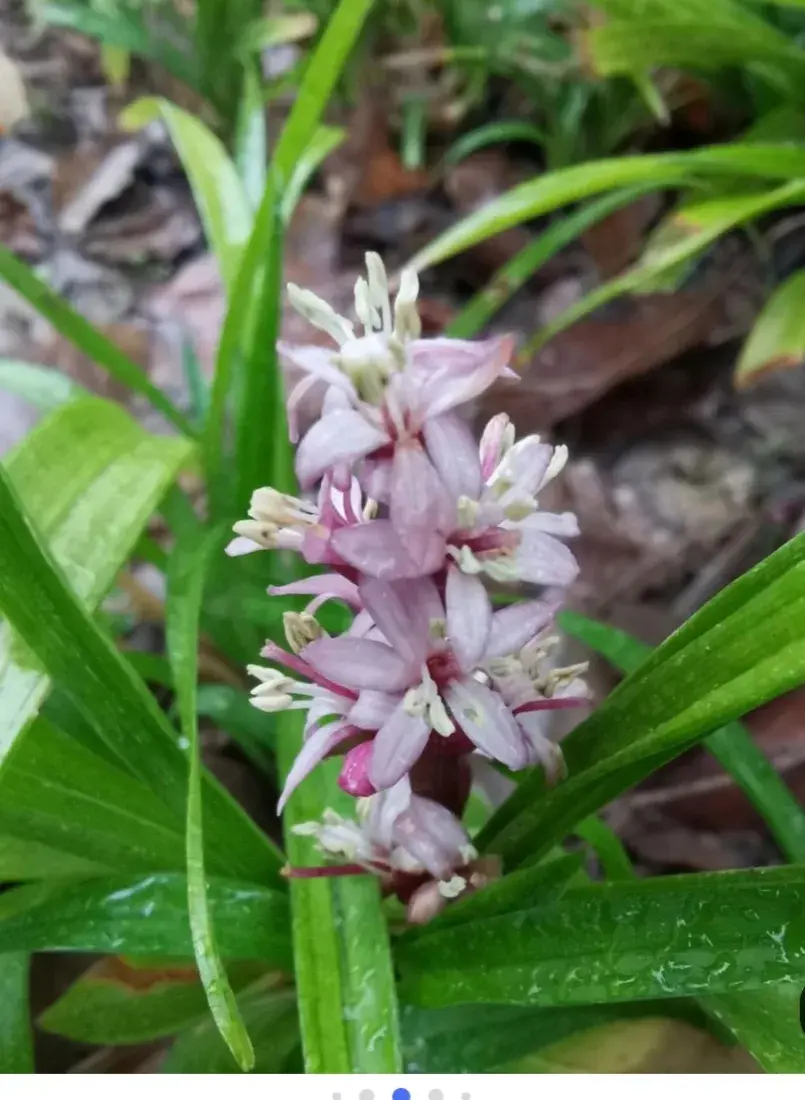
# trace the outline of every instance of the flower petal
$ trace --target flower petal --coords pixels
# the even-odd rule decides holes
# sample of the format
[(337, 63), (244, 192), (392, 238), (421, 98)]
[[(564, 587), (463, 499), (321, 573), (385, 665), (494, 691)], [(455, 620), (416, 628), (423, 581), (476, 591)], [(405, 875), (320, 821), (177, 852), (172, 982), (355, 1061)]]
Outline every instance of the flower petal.
[(531, 584), (566, 586), (573, 582), (578, 574), (579, 568), (575, 558), (570, 550), (562, 543), (550, 535), (526, 528), (521, 531), (521, 541), (515, 553), (515, 562), (519, 578), (523, 581)]
[(357, 608), (361, 608), (361, 601), (358, 592), (357, 585), (337, 573), (316, 575), (281, 586), (270, 586), (267, 591), (271, 596), (281, 596), (301, 594), (317, 597), (314, 601), (318, 607), (325, 599), (341, 599), (350, 606)]
[(557, 594), (552, 598), (522, 602), (505, 607), (493, 614), (491, 628), (484, 657), (487, 660), (517, 653), (551, 622), (562, 601)]
[(469, 677), (461, 681), (453, 681), (443, 694), (453, 716), (468, 738), (483, 752), (514, 770), (521, 768), (527, 763), (528, 753), (523, 734), (513, 716), (497, 693)]
[(561, 513), (551, 513), (538, 511), (528, 516), (519, 523), (520, 530), (536, 531), (562, 538), (571, 538), (579, 535), (580, 531), (577, 518), (574, 513), (569, 512)]
[(319, 763), (342, 741), (354, 734), (354, 727), (344, 723), (323, 725), (312, 731), (297, 755), (287, 777), (277, 808), (277, 814), (281, 813), (289, 798), (295, 789), (313, 769)]
[(420, 341), (409, 345), (409, 353), (415, 366), (420, 366), (428, 359), (435, 359), (436, 353), (434, 347), (422, 352), (415, 344), (444, 344), (435, 363), (445, 365), (432, 371), (422, 379), (420, 405), (428, 417), (438, 416), (482, 394), (504, 373), (515, 346), (514, 337), (506, 335), (482, 342), (458, 341)]
[(244, 536), (238, 536), (229, 543), (225, 549), (225, 553), (231, 557), (235, 557), (249, 554), (265, 548), (260, 544)]
[(387, 721), (399, 703), (399, 696), (376, 690), (362, 690), (357, 701), (349, 711), (347, 716), (350, 723), (363, 730), (377, 730)]
[(371, 615), (376, 625), (389, 644), (402, 655), (411, 666), (418, 667), (426, 660), (430, 646), (430, 622), (433, 617), (433, 608), (441, 608), (437, 590), (429, 578), (404, 582), (390, 582), (373, 579), (364, 580), (359, 587), (360, 596), (364, 606)]
[(412, 671), (410, 666), (398, 652), (383, 643), (360, 638), (343, 636), (336, 638), (323, 638), (310, 643), (302, 652), (302, 657), (311, 667), (332, 682), (360, 691), (365, 689), (394, 691), (406, 689), (412, 683)]
[(373, 752), (368, 777), (378, 790), (392, 787), (407, 774), (424, 749), (430, 735), (428, 723), (421, 717), (409, 715), (402, 700), (392, 715), (379, 731), (373, 742)]
[(350, 527), (346, 527), (334, 532), (330, 543), (331, 549), (346, 562), (368, 576), (386, 580), (419, 576), (420, 570), (405, 549), (390, 520), (381, 519)]
[(448, 570), (445, 595), (448, 641), (463, 670), (468, 673), (476, 666), (484, 653), (488, 642), (492, 621), (492, 609), (486, 589), (478, 577), (464, 574), (452, 564)]
[(428, 419), (422, 428), (428, 454), (440, 477), (453, 499), (457, 501), (461, 495), (476, 501), (481, 493), (481, 472), (478, 448), (468, 424), (455, 412)]
[(302, 487), (310, 487), (329, 469), (341, 463), (351, 463), (384, 445), (389, 440), (385, 433), (371, 424), (358, 412), (352, 409), (337, 409), (318, 420), (307, 433), (299, 446), (296, 456), (296, 472)]
[(395, 447), (390, 490), (390, 516), (395, 530), (407, 551), (424, 574), (435, 571), (444, 557), (445, 549), (444, 534), (455, 525), (455, 509), (435, 469), (420, 444), (412, 440), (408, 440)]

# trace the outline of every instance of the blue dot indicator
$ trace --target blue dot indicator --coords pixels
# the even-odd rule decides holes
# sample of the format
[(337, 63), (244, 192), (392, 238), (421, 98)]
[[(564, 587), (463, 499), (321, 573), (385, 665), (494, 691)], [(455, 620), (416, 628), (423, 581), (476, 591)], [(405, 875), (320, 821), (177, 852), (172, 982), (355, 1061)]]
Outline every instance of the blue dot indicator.
[(405, 1088), (396, 1088), (392, 1094), (392, 1100), (411, 1100), (411, 1093)]

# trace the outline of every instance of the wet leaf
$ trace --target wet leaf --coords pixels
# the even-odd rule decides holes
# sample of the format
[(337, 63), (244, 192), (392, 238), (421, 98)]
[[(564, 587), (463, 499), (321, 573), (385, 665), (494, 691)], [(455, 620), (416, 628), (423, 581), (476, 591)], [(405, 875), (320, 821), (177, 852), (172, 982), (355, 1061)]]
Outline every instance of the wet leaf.
[[(92, 953), (194, 959), (187, 909), (187, 882), (185, 874), (161, 873), (152, 875), (99, 877), (85, 882), (52, 883), (21, 886), (0, 896), (0, 955), (14, 951), (80, 951)], [(211, 877), (208, 881), (208, 899), (218, 933), (221, 952), (228, 960), (258, 960), (276, 968), (291, 969), (291, 957), (287, 895), (252, 884)]]
[[(286, 1063), (299, 1043), (299, 1025), (294, 993), (256, 987), (238, 996), (238, 1005), (254, 1044), (256, 1059), (254, 1069), (255, 1074), (273, 1074), (290, 1071)], [(162, 1072), (189, 1074), (221, 1074), (238, 1072), (235, 1062), (210, 1020), (201, 1021), (178, 1037), (162, 1066)]]
[(395, 955), (402, 980), (401, 995), (419, 1005), (434, 1007), (473, 1002), (548, 1006), (629, 1001), (747, 991), (799, 980), (805, 969), (805, 868), (789, 867), (671, 877), (575, 887), (554, 900), (521, 912), (463, 924), (461, 936), (437, 929), (405, 934)]
[(18, 883), (41, 879), (49, 879), (63, 876), (83, 877), (108, 871), (110, 869), (83, 858), (70, 855), (57, 848), (29, 840), (22, 840), (14, 836), (0, 835), (0, 881), (7, 883)]
[(254, 1053), (242, 1020), (218, 949), (216, 932), (207, 897), (204, 849), (204, 827), (202, 801), (202, 774), (198, 730), (197, 699), (199, 624), (204, 588), (212, 555), (222, 551), (224, 531), (214, 528), (206, 531), (200, 541), (194, 534), (179, 538), (171, 554), (168, 570), (168, 593), (166, 609), (166, 641), (175, 687), (182, 732), (189, 745), (189, 774), (187, 787), (186, 840), (188, 907), (196, 963), (213, 1017), (220, 1032), (241, 1069), (246, 1072), (254, 1066)]
[(477, 841), (503, 856), (510, 865), (548, 850), (577, 822), (723, 724), (805, 680), (805, 649), (801, 627), (805, 595), (805, 536), (798, 536), (720, 593), (650, 655), (643, 665), (617, 688), (592, 715), (572, 731), (562, 743), (570, 778), (548, 791), (539, 772), (530, 775), (495, 814)]
[(765, 989), (746, 993), (726, 993), (701, 998), (701, 1005), (733, 1033), (736, 1038), (768, 1073), (805, 1073), (805, 1034), (800, 1022), (800, 1000), (803, 983), (801, 979), (793, 982), (780, 983)]

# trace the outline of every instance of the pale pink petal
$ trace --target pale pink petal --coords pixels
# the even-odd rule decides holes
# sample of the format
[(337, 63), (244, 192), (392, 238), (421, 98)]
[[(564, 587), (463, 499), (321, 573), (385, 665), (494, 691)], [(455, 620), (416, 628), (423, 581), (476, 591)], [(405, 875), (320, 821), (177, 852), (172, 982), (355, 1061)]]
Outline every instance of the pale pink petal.
[(508, 415), (504, 413), (500, 413), (490, 419), (485, 428), (482, 435), (479, 448), (482, 476), (484, 483), (488, 480), (501, 460), (503, 443), (511, 421)]
[(368, 767), (372, 754), (372, 742), (364, 742), (352, 748), (346, 755), (338, 779), (338, 784), (341, 789), (354, 797), (369, 797), (375, 793), (375, 788), (369, 779)]
[(423, 434), (428, 454), (440, 477), (453, 499), (457, 501), (461, 495), (476, 501), (481, 492), (482, 481), (478, 449), (470, 429), (466, 422), (455, 412), (428, 419), (423, 426)]
[(570, 538), (578, 536), (580, 532), (577, 517), (572, 512), (558, 513), (552, 513), (537, 511), (519, 522), (518, 526), (520, 530), (538, 531), (561, 538)]
[(349, 711), (347, 716), (350, 723), (363, 730), (377, 730), (387, 721), (399, 703), (399, 696), (380, 691), (370, 690), (365, 690), (360, 692), (358, 700)]
[(452, 349), (453, 363), (441, 370), (436, 371), (431, 378), (422, 382), (419, 405), (428, 417), (438, 416), (481, 395), (503, 374), (514, 350), (515, 342), (513, 336), (500, 336), (482, 343), (470, 342), (471, 353)]
[(482, 581), (477, 577), (463, 573), (454, 566), (449, 566), (446, 585), (446, 600), (447, 636), (451, 648), (463, 670), (468, 673), (477, 665), (487, 646), (492, 620), (492, 611), (488, 595)]
[(469, 739), (483, 752), (514, 770), (521, 768), (527, 763), (528, 754), (523, 735), (515, 719), (498, 694), (470, 677), (460, 681), (453, 681), (443, 694), (453, 717)]
[(354, 734), (354, 727), (343, 723), (322, 726), (312, 731), (297, 755), (286, 780), (278, 805), (277, 812), (281, 813), (291, 794), (309, 773), (342, 741)]
[(438, 602), (438, 594), (430, 579), (415, 580), (408, 582), (389, 582), (376, 579), (368, 579), (361, 582), (359, 592), (363, 605), (372, 616), (376, 625), (391, 646), (401, 654), (413, 667), (419, 667), (426, 659), (430, 646), (429, 628), (434, 599)]
[(411, 802), (412, 796), (409, 778), (405, 775), (395, 784), (387, 790), (383, 791), (374, 802), (370, 816), (370, 827), (379, 844), (386, 848), (390, 848), (392, 844), (392, 835), (393, 827), (399, 815), (407, 809)]
[(405, 549), (390, 520), (382, 519), (350, 527), (346, 527), (334, 532), (330, 543), (332, 550), (346, 562), (366, 575), (386, 580), (419, 576), (420, 570)]
[(516, 603), (502, 609), (494, 613), (486, 650), (484, 656), (485, 660), (516, 654), (551, 622), (562, 602), (559, 596)]
[(416, 441), (410, 440), (396, 445), (393, 463), (390, 496), (390, 513), (393, 526), (407, 551), (424, 574), (435, 571), (444, 557), (445, 549), (444, 533), (455, 525), (455, 504), (451, 502), (437, 473), (422, 447)]
[(360, 691), (365, 689), (394, 691), (403, 690), (411, 685), (412, 673), (410, 665), (402, 656), (390, 647), (382, 643), (360, 638), (344, 636), (336, 638), (324, 638), (310, 643), (302, 652), (303, 659), (315, 670), (332, 682)]
[(324, 599), (341, 599), (350, 606), (357, 608), (362, 607), (357, 585), (338, 574), (330, 573), (316, 575), (281, 586), (270, 586), (267, 591), (271, 596), (281, 596), (301, 594), (313, 596), (319, 598), (315, 601), (318, 607)]
[(520, 580), (531, 584), (566, 586), (573, 582), (578, 574), (578, 565), (571, 551), (561, 542), (549, 535), (527, 529), (522, 532), (521, 542), (515, 553), (515, 563)]
[(469, 843), (469, 836), (459, 819), (443, 805), (425, 797), (413, 795), (408, 813), (415, 822), (418, 830), (422, 833), (426, 833), (436, 838), (441, 848), (449, 857), (453, 865), (463, 862), (461, 852)]
[(388, 439), (386, 434), (372, 425), (358, 412), (352, 409), (340, 409), (326, 415), (316, 422), (307, 433), (299, 446), (296, 456), (296, 472), (300, 482), (304, 488), (311, 486), (328, 470), (344, 463), (351, 463), (384, 445)]
[(335, 352), (319, 345), (292, 345), (281, 340), (277, 345), (277, 350), (284, 366), (325, 383), (329, 387), (333, 387), (341, 391), (351, 400), (358, 401), (358, 395), (353, 384), (347, 375), (334, 364)]
[(361, 485), (366, 495), (373, 500), (383, 503), (388, 503), (390, 492), (392, 464), (390, 458), (377, 459), (373, 457), (364, 460), (360, 465), (358, 473)]
[(510, 500), (531, 499), (536, 496), (540, 488), (554, 452), (553, 447), (540, 441), (539, 436), (529, 436), (517, 443), (507, 454), (504, 460), (505, 480), (512, 482), (512, 487), (500, 497), (500, 503), (505, 506)]
[(264, 549), (261, 545), (254, 541), (243, 536), (238, 536), (229, 543), (225, 549), (226, 554), (231, 557), (241, 556), (255, 552)]
[(369, 772), (370, 779), (376, 788), (380, 790), (391, 787), (406, 775), (423, 751), (430, 735), (430, 727), (424, 718), (408, 714), (402, 700), (392, 715), (379, 731), (373, 742), (373, 752)]

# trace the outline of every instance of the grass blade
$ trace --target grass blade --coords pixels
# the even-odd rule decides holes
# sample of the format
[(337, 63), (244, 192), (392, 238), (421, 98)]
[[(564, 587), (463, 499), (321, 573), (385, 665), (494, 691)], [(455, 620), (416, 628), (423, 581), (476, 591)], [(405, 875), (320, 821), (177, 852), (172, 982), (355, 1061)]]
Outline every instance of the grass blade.
[(67, 402), (88, 395), (88, 391), (65, 375), (51, 368), (14, 360), (0, 360), (0, 391), (12, 393), (25, 399), (41, 410), (52, 411)]
[[(764, 753), (760, 750), (745, 727), (736, 720), (715, 731), (705, 739), (704, 744), (744, 792), (763, 818), (786, 857), (792, 861), (805, 862), (805, 814), (794, 797)], [(564, 630), (610, 661), (615, 667), (628, 674), (640, 667), (652, 649), (622, 631), (573, 612), (564, 612), (560, 619)]]
[(15, 952), (0, 956), (0, 1075), (34, 1073), (33, 1045), (29, 1019), (29, 982), (30, 956), (26, 953)]
[(189, 772), (187, 802), (186, 837), (188, 907), (195, 958), (211, 1011), (219, 1030), (241, 1069), (247, 1071), (254, 1066), (254, 1053), (237, 1007), (234, 994), (217, 948), (215, 933), (207, 901), (203, 837), (201, 767), (198, 732), (197, 701), (199, 622), (206, 573), (212, 554), (221, 549), (221, 530), (214, 529), (207, 532), (203, 540), (179, 541), (173, 551), (169, 565), (166, 631), (168, 652), (172, 667), (182, 731), (189, 744)]
[(160, 390), (151, 383), (141, 368), (87, 320), (75, 311), (26, 265), (4, 246), (0, 245), (0, 277), (34, 307), (56, 330), (114, 378), (145, 398), (186, 436), (193, 437), (195, 433), (187, 419)]
[(491, 318), (532, 276), (540, 267), (588, 229), (617, 210), (633, 202), (648, 191), (643, 187), (617, 190), (561, 218), (525, 247), (511, 260), (501, 267), (486, 287), (472, 298), (447, 328), (446, 335), (467, 339), (473, 338)]

